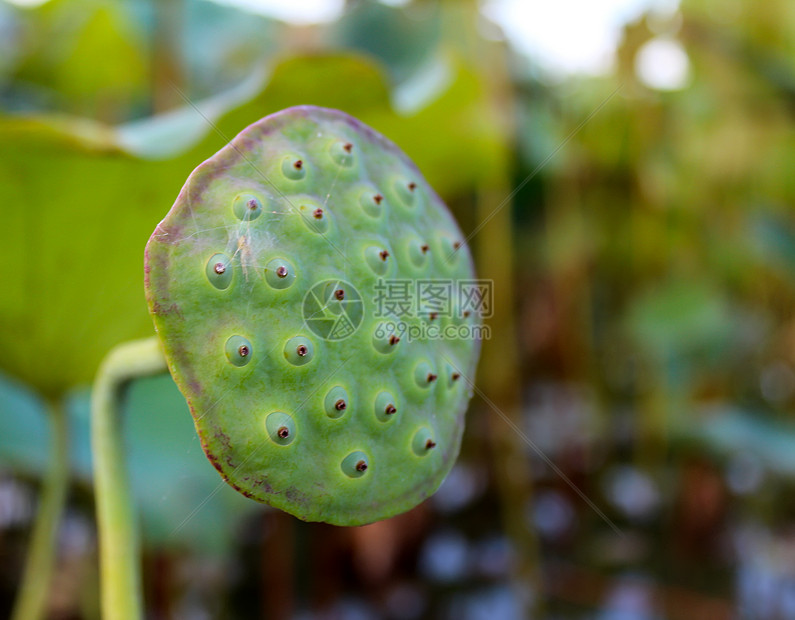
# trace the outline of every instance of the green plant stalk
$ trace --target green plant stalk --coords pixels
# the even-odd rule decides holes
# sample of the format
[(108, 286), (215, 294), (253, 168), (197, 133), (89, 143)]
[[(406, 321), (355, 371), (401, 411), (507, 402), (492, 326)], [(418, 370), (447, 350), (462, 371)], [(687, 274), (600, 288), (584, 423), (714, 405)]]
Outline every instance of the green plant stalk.
[(103, 620), (139, 620), (142, 616), (142, 598), (138, 536), (132, 502), (132, 495), (127, 475), (122, 440), (122, 424), (119, 404), (121, 388), (132, 379), (165, 372), (167, 367), (157, 339), (152, 338), (122, 344), (113, 349), (102, 362), (95, 381), (91, 399), (92, 431), (92, 448), (94, 463), (94, 478), (99, 541), (101, 608)]
[(69, 445), (68, 418), (65, 410), (60, 402), (50, 400), (49, 407), (51, 427), (51, 456), (48, 471), (45, 478), (23, 575), (12, 616), (12, 620), (37, 620), (43, 618), (48, 596), (55, 557), (57, 530), (67, 495), (69, 479)]

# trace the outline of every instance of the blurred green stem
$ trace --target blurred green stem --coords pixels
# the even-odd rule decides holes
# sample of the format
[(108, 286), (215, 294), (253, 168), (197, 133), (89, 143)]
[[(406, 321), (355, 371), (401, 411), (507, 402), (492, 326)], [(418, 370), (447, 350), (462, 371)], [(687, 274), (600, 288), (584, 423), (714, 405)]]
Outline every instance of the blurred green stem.
[(51, 429), (51, 444), (49, 470), (46, 475), (39, 503), (30, 545), (20, 588), (12, 615), (12, 620), (37, 620), (44, 617), (56, 555), (58, 526), (66, 499), (69, 479), (69, 447), (68, 418), (61, 401), (50, 401), (49, 406)]
[(94, 384), (91, 403), (92, 417), (92, 449), (94, 461), (95, 496), (99, 537), (101, 604), (103, 620), (139, 620), (142, 616), (142, 602), (139, 547), (130, 486), (127, 476), (122, 439), (122, 424), (119, 405), (121, 388), (132, 379), (165, 372), (167, 367), (158, 342), (155, 338), (120, 344), (108, 354), (101, 365)]
[[(496, 165), (493, 173), (478, 182), (475, 198), (476, 244), (476, 272), (491, 280), (493, 288), (491, 335), (483, 341), (478, 372), (479, 384), (506, 418), (517, 427), (521, 427), (521, 378), (517, 331), (514, 313), (517, 306), (513, 259), (515, 252), (511, 208), (505, 204), (513, 194), (511, 166), (515, 148), (515, 94), (512, 86), (504, 47), (485, 40), (479, 33), (480, 16), (478, 0), (446, 0), (444, 41), (476, 70), (483, 89), (478, 112), (479, 121), (492, 128), (500, 143), (493, 156)], [(516, 551), (517, 562), (513, 574), (514, 589), (521, 608), (521, 616), (527, 618), (543, 617), (543, 589), (539, 550), (534, 530), (527, 523), (526, 510), (533, 498), (533, 479), (527, 445), (494, 412), (486, 410), (489, 438), (493, 460), (492, 472), (499, 497), (503, 526)]]

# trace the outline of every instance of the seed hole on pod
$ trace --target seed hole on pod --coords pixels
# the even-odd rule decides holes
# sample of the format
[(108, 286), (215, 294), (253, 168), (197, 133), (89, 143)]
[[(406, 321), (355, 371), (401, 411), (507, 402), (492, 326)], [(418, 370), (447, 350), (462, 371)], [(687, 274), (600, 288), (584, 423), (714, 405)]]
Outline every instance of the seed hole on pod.
[(312, 200), (306, 200), (298, 203), (298, 211), (307, 227), (315, 233), (323, 234), (329, 230), (329, 211)]
[(225, 347), (225, 354), (229, 362), (235, 366), (242, 367), (249, 363), (253, 354), (253, 350), (250, 341), (244, 337), (239, 335), (233, 335), (226, 340)]
[(268, 415), (265, 422), (266, 430), (270, 439), (275, 443), (282, 446), (288, 445), (294, 441), (296, 434), (296, 426), (294, 420), (290, 415), (283, 412), (273, 412)]
[(393, 189), (399, 200), (405, 207), (412, 207), (416, 205), (418, 189), (415, 182), (400, 176), (393, 181)]
[(433, 452), (437, 445), (432, 432), (426, 427), (421, 427), (416, 431), (412, 440), (412, 451), (418, 456), (423, 457)]
[(385, 248), (377, 246), (370, 246), (365, 249), (365, 259), (369, 268), (377, 275), (385, 275), (389, 269), (389, 265), (392, 260), (389, 251)]
[(233, 202), (233, 211), (237, 218), (244, 221), (250, 221), (256, 219), (262, 213), (262, 202), (257, 196), (247, 193), (241, 193), (236, 196)]
[(306, 164), (304, 159), (296, 156), (288, 155), (282, 159), (281, 168), (282, 174), (287, 178), (295, 181), (303, 179), (306, 175)]
[(428, 264), (429, 260), (428, 251), (428, 245), (417, 238), (411, 238), (407, 244), (408, 255), (411, 262), (416, 268), (421, 268)]
[(369, 459), (365, 453), (361, 451), (354, 451), (347, 455), (343, 460), (341, 464), (341, 468), (344, 474), (351, 478), (359, 478), (365, 475), (365, 474), (370, 467)]
[(331, 315), (339, 317), (347, 323), (358, 326), (361, 319), (362, 304), (357, 291), (347, 282), (340, 280), (329, 280), (323, 286), (317, 285), (313, 288), (317, 305), (312, 307), (312, 313), (307, 315), (312, 319), (315, 315), (328, 317)]
[(294, 266), (287, 260), (280, 258), (274, 258), (267, 263), (265, 270), (265, 275), (268, 285), (276, 289), (284, 289), (289, 287), (295, 282), (296, 276), (296, 272)]
[(306, 364), (313, 359), (314, 347), (312, 343), (308, 338), (301, 336), (297, 336), (288, 340), (284, 348), (284, 357), (292, 364), (298, 366)]
[(218, 289), (223, 290), (229, 287), (231, 283), (233, 275), (233, 270), (230, 258), (224, 254), (219, 253), (211, 256), (207, 262), (205, 272), (208, 279), (211, 284)]
[(329, 152), (333, 161), (339, 166), (347, 168), (352, 167), (355, 161), (355, 148), (353, 143), (346, 141), (336, 141), (330, 147)]
[(447, 388), (453, 388), (460, 383), (462, 377), (460, 372), (456, 370), (453, 366), (449, 364), (445, 364), (445, 375), (447, 378)]
[(385, 391), (381, 391), (376, 397), (374, 404), (374, 412), (378, 420), (382, 422), (388, 422), (396, 418), (397, 410), (396, 400), (392, 393)]
[(373, 347), (379, 352), (386, 355), (393, 353), (398, 349), (401, 339), (396, 333), (388, 333), (383, 324), (379, 324), (375, 329), (373, 334), (372, 341)]
[(437, 375), (428, 362), (422, 361), (414, 368), (414, 378), (417, 385), (422, 388), (429, 388), (437, 379)]
[(460, 250), (463, 246), (462, 242), (456, 239), (452, 239), (443, 233), (439, 241), (443, 261), (448, 265), (454, 265), (458, 262), (461, 252)]
[(359, 204), (365, 214), (372, 218), (376, 218), (380, 217), (383, 211), (383, 196), (379, 193), (374, 191), (370, 188), (367, 188), (360, 193), (359, 198)]
[(349, 396), (346, 390), (341, 386), (336, 386), (326, 393), (324, 401), (324, 407), (326, 415), (333, 419), (341, 418), (349, 408), (350, 404)]

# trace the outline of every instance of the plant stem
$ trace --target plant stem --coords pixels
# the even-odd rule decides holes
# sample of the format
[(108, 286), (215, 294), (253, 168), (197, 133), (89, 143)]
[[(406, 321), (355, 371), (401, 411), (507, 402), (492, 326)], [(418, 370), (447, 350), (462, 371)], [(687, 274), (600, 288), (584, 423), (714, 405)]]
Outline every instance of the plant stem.
[(68, 419), (65, 409), (59, 401), (50, 401), (49, 406), (51, 433), (51, 453), (49, 467), (44, 481), (22, 579), (11, 620), (37, 620), (43, 617), (45, 612), (56, 553), (58, 526), (67, 496), (69, 477), (69, 446)]
[(102, 618), (106, 620), (139, 620), (142, 616), (142, 604), (140, 562), (136, 524), (132, 504), (132, 494), (127, 476), (122, 441), (122, 422), (120, 418), (119, 397), (122, 387), (132, 379), (165, 372), (167, 367), (157, 339), (153, 338), (121, 344), (113, 349), (102, 362), (93, 387), (91, 404), (92, 416), (92, 448), (94, 463), (94, 479), (99, 541), (101, 602)]
[[(506, 54), (503, 47), (487, 41), (477, 32), (480, 17), (478, 0), (449, 0), (443, 5), (445, 13), (444, 41), (467, 61), (467, 66), (477, 73), (482, 96), (476, 105), (481, 122), (491, 129), (491, 138), (497, 142), (493, 157), (498, 164), (490, 175), (477, 183), (475, 199), (475, 223), (489, 223), (477, 232), (475, 255), (477, 271), (492, 280), (494, 313), (489, 322), (493, 328), (491, 338), (483, 340), (478, 371), (479, 383), (507, 419), (517, 427), (521, 427), (521, 380), (517, 333), (514, 310), (517, 306), (514, 270), (514, 236), (510, 206), (505, 206), (505, 197), (511, 195), (512, 187), (510, 174), (516, 130), (515, 95), (511, 84)], [(538, 618), (544, 615), (540, 553), (534, 530), (528, 526), (525, 512), (533, 497), (532, 464), (520, 437), (487, 408), (487, 438), (490, 443), (495, 487), (499, 495), (503, 528), (516, 551), (517, 561), (512, 574), (514, 590), (523, 618)]]

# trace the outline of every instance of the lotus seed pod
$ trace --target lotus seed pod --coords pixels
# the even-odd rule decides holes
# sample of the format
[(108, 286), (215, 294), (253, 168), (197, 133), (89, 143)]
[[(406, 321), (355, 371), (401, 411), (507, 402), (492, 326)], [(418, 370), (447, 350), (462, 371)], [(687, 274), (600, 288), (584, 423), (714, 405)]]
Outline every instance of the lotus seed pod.
[[(418, 309), (420, 283), (448, 285), (447, 297), (455, 296), (457, 283), (475, 278), (470, 252), (452, 216), (410, 160), (390, 141), (342, 112), (302, 105), (269, 116), (250, 126), (191, 174), (170, 211), (157, 227), (147, 246), (145, 264), (147, 301), (173, 377), (189, 403), (205, 453), (222, 477), (241, 493), (304, 519), (342, 525), (364, 524), (406, 511), (432, 494), (450, 470), (458, 454), (480, 344), (474, 334), (432, 335), (426, 327), (477, 327), (477, 312), (463, 317), (460, 298), (448, 298), (449, 309)], [(396, 300), (386, 289), (393, 285), (411, 293), (414, 306), (384, 308)]]

